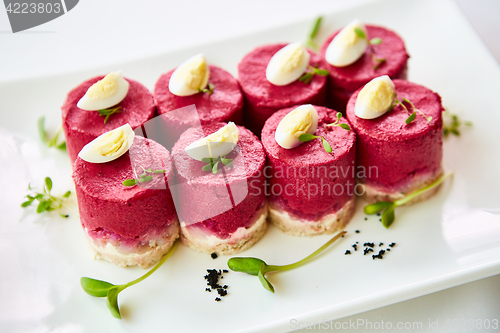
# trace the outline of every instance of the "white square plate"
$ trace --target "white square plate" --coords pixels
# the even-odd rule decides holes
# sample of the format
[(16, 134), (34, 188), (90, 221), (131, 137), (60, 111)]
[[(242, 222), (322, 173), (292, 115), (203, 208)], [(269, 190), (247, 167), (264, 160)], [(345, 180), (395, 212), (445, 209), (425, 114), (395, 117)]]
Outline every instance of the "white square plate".
[[(456, 174), (431, 200), (413, 206), (398, 209), (396, 221), (389, 230), (384, 229), (375, 215), (366, 220), (362, 210), (363, 202), (358, 202), (357, 213), (347, 227), (348, 235), (311, 263), (296, 270), (268, 276), (277, 289), (275, 295), (263, 289), (256, 277), (232, 272), (224, 275), (229, 294), (218, 303), (214, 302), (215, 294), (204, 291), (206, 268), (226, 268), (227, 257), (211, 258), (182, 247), (150, 278), (120, 294), (119, 301), (124, 318), (121, 322), (110, 315), (103, 299), (93, 298), (84, 293), (79, 284), (79, 277), (86, 276), (106, 280), (116, 284), (125, 283), (143, 274), (145, 270), (119, 268), (105, 262), (92, 260), (81, 230), (76, 203), (71, 207), (70, 218), (65, 220), (55, 215), (36, 215), (32, 209), (19, 208), (29, 182), (38, 187), (45, 176), (52, 177), (56, 193), (72, 188), (70, 164), (64, 153), (43, 147), (37, 138), (36, 119), (45, 114), (51, 127), (55, 128), (60, 118), (59, 108), (70, 89), (89, 77), (119, 68), (151, 89), (159, 76), (192, 54), (203, 51), (211, 62), (235, 73), (238, 61), (255, 46), (278, 41), (293, 41), (303, 37), (312, 22), (302, 22), (221, 42), (83, 72), (0, 84), (0, 173), (2, 188), (0, 195), (1, 224), (0, 233), (0, 325), (3, 331), (113, 332), (121, 329), (129, 332), (162, 331), (182, 332), (267, 331), (290, 330), (290, 320), (309, 322), (343, 317), (500, 273), (500, 179), (497, 174), (500, 169), (500, 143), (498, 139), (500, 76), (499, 67), (452, 1), (400, 1), (394, 0), (365, 5), (326, 16), (320, 39), (355, 18), (389, 27), (403, 36), (410, 54), (409, 78), (440, 93), (446, 108), (475, 123), (472, 129), (463, 131), (462, 136), (445, 139), (444, 168)], [(285, 264), (302, 258), (324, 243), (330, 237), (301, 238), (286, 236), (271, 227), (264, 239), (242, 255), (259, 257), (272, 264)], [(356, 242), (397, 242), (396, 247), (381, 260), (374, 260), (358, 251), (349, 256), (343, 254)]]

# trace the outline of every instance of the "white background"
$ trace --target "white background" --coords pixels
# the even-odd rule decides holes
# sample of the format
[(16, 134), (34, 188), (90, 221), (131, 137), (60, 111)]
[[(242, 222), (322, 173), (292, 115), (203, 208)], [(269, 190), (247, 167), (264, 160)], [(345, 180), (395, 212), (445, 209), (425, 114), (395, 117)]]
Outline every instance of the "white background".
[[(163, 53), (189, 46), (203, 44), (250, 32), (263, 30), (299, 20), (315, 18), (318, 14), (331, 12), (368, 1), (364, 0), (341, 0), (333, 1), (323, 0), (305, 1), (291, 0), (283, 1), (255, 0), (247, 2), (225, 0), (197, 1), (132, 1), (86, 0), (80, 2), (72, 11), (53, 21), (21, 33), (12, 35), (5, 10), (0, 9), (0, 82), (57, 74), (105, 65), (111, 65), (146, 56)], [(464, 285), (338, 320), (338, 323), (361, 320), (374, 322), (422, 322), (425, 328), (429, 320), (438, 320), (442, 323), (448, 319), (500, 319), (500, 275)], [(500, 25), (497, 21), (500, 10), (500, 1), (490, 0), (458, 0), (459, 4), (480, 36), (500, 62)], [(365, 329), (352, 330), (360, 333)], [(464, 329), (463, 332), (478, 331)], [(9, 110), (0, 110), (3, 114)]]

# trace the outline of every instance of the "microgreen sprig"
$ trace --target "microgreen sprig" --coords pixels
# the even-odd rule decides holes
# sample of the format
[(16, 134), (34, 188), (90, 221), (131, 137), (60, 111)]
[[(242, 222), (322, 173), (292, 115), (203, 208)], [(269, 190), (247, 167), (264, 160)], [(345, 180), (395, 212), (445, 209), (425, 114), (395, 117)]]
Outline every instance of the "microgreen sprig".
[(277, 271), (287, 271), (301, 266), (309, 262), (330, 246), (334, 242), (348, 232), (342, 231), (335, 236), (313, 253), (300, 261), (286, 265), (267, 265), (262, 259), (251, 257), (234, 257), (229, 259), (227, 264), (230, 269), (234, 271), (243, 272), (254, 276), (258, 276), (260, 281), (264, 288), (274, 293), (274, 287), (265, 276), (266, 273)]
[(109, 118), (114, 114), (121, 112), (121, 106), (116, 106), (118, 107), (113, 107), (105, 109), (98, 110), (100, 116), (104, 116), (105, 117), (104, 122), (106, 124)]
[(302, 133), (298, 138), (299, 141), (302, 142), (306, 142), (311, 141), (315, 139), (321, 139), (321, 141), (323, 145), (324, 150), (328, 153), (332, 153), (332, 149), (330, 145), (326, 139), (322, 136), (317, 136), (312, 134), (306, 133)]
[(203, 163), (207, 163), (206, 165), (202, 167), (202, 170), (206, 172), (213, 172), (211, 173), (216, 174), (218, 173), (219, 163), (222, 163), (222, 165), (231, 168), (233, 167), (233, 159), (228, 159), (224, 157), (213, 158), (206, 157), (201, 160)]
[(446, 138), (450, 134), (457, 135), (455, 136), (460, 136), (460, 128), (464, 125), (469, 127), (473, 125), (471, 121), (465, 121), (461, 120), (458, 116), (446, 110), (443, 114), (443, 136)]
[(300, 83), (301, 82), (305, 82), (303, 83), (308, 84), (311, 82), (314, 75), (327, 76), (329, 73), (329, 71), (322, 69), (318, 69), (317, 67), (309, 66), (305, 73), (299, 78)]
[(349, 125), (345, 123), (341, 123), (339, 122), (342, 116), (342, 115), (339, 111), (337, 114), (337, 118), (335, 122), (330, 124), (326, 125), (327, 127), (332, 126), (337, 126), (346, 130), (349, 131), (351, 130)]
[(49, 147), (55, 147), (62, 150), (66, 150), (66, 142), (64, 141), (60, 142), (59, 137), (62, 131), (61, 127), (57, 130), (53, 138), (49, 139), (49, 137), (45, 129), (45, 117), (43, 116), (38, 119), (37, 125), (39, 134), (42, 141), (43, 142)]
[(93, 279), (88, 277), (83, 277), (80, 279), (80, 283), (83, 290), (88, 294), (95, 297), (107, 297), (106, 304), (110, 312), (115, 318), (122, 319), (118, 303), (118, 294), (125, 289), (142, 281), (155, 272), (174, 252), (178, 242), (175, 242), (167, 254), (165, 254), (161, 260), (149, 271), (141, 277), (125, 284), (119, 285), (115, 285), (105, 281)]
[(209, 83), (208, 84), (208, 88), (206, 88), (202, 89), (198, 88), (198, 92), (203, 93), (208, 93), (208, 95), (211, 95), (213, 92), (215, 86), (213, 85), (215, 84)]
[[(416, 119), (416, 112), (418, 112), (425, 117), (428, 123), (432, 120), (432, 116), (427, 117), (421, 110), (417, 109), (413, 103), (409, 100), (405, 98), (402, 99), (402, 101), (399, 101), (396, 94), (394, 96), (393, 103), (390, 108), (391, 111), (395, 106), (400, 105), (401, 105), (408, 114), (409, 115), (405, 121), (406, 124), (410, 124), (412, 122)], [(408, 103), (411, 107), (411, 113), (408, 109), (404, 103)]]
[(373, 47), (373, 45), (377, 45), (382, 43), (382, 39), (377, 37), (370, 40), (369, 41), (365, 33), (361, 28), (357, 27), (354, 30), (357, 36), (368, 41), (368, 45), (369, 45), (371, 51), (371, 55), (374, 66), (372, 69), (377, 70), (379, 66), (385, 62), (387, 60), (384, 58), (379, 58), (375, 56), (375, 51)]
[(380, 201), (373, 204), (368, 205), (364, 207), (364, 214), (370, 215), (378, 213), (382, 211), (381, 221), (384, 227), (389, 228), (395, 219), (395, 208), (403, 205), (407, 203), (416, 197), (436, 187), (453, 174), (454, 173), (449, 173), (442, 176), (438, 179), (429, 185), (406, 196), (401, 199), (392, 202), (386, 201)]
[(322, 18), (321, 16), (316, 19), (312, 29), (306, 41), (306, 47), (307, 47), (315, 51), (319, 50), (319, 46), (315, 41), (315, 39), (319, 31), (323, 17)]
[[(50, 177), (46, 177), (44, 183), (43, 192), (37, 192), (31, 188), (30, 184), (28, 184), (28, 188), (32, 193), (25, 196), (28, 199), (22, 203), (21, 207), (25, 208), (31, 205), (35, 200), (38, 201), (36, 212), (39, 213), (52, 211), (61, 209), (66, 199), (71, 195), (71, 191), (68, 191), (61, 196), (55, 196), (51, 194), (53, 183)], [(65, 218), (69, 217), (69, 215), (59, 213), (60, 216)]]
[(156, 170), (152, 170), (150, 167), (149, 169), (145, 169), (143, 173), (136, 179), (128, 179), (124, 180), (122, 184), (125, 186), (133, 186), (137, 184), (139, 181), (139, 183), (143, 183), (151, 181), (154, 177), (149, 174), (165, 173), (167, 171), (162, 169)]

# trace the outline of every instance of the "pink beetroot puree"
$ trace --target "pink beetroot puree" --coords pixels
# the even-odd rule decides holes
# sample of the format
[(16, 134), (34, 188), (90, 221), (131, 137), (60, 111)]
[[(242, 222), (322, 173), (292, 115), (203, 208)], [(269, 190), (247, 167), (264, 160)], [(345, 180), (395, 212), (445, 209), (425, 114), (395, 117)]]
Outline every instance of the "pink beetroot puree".
[[(315, 135), (324, 137), (332, 147), (332, 153), (327, 153), (319, 139), (306, 142), (293, 149), (285, 149), (278, 145), (275, 139), (276, 128), (285, 115), (298, 106), (279, 110), (267, 120), (262, 131), (262, 141), (271, 169), (267, 174), (271, 174), (269, 190), (271, 201), (281, 207), (286, 211), (306, 220), (314, 221), (319, 219), (323, 216), (337, 211), (353, 198), (355, 180), (354, 176), (355, 146), (356, 134), (352, 131), (348, 131), (336, 126), (330, 127), (326, 130), (324, 125), (335, 122), (337, 112), (325, 107), (315, 106), (319, 117), (318, 128)], [(347, 123), (346, 119), (341, 117), (341, 122)]]
[[(348, 101), (353, 92), (375, 78), (383, 75), (387, 75), (394, 79), (406, 79), (407, 75), (407, 62), (409, 55), (407, 54), (403, 40), (394, 32), (382, 27), (370, 25), (366, 25), (368, 40), (377, 37), (382, 39), (382, 43), (377, 45), (373, 45), (374, 53), (377, 58), (385, 58), (385, 62), (381, 64), (375, 70), (370, 47), (367, 48), (364, 55), (354, 63), (345, 67), (337, 67), (327, 64), (327, 68), (330, 72), (328, 86), (329, 105), (335, 109), (344, 112)], [(340, 31), (340, 29), (326, 39), (319, 52), (324, 60), (326, 50), (331, 41)]]
[(130, 84), (129, 90), (126, 96), (118, 105), (121, 106), (121, 111), (110, 116), (105, 125), (104, 122), (105, 117), (99, 115), (98, 111), (86, 111), (77, 107), (77, 103), (85, 94), (90, 86), (105, 76), (98, 76), (84, 82), (69, 92), (65, 101), (62, 107), (62, 125), (66, 138), (66, 142), (68, 154), (73, 163), (82, 148), (88, 143), (100, 135), (123, 125), (129, 123), (134, 129), (153, 117), (155, 113), (155, 106), (153, 98), (148, 89), (136, 81), (127, 79)]
[(357, 165), (367, 169), (376, 167), (378, 172), (372, 171), (371, 176), (368, 174), (360, 180), (364, 183), (373, 185), (383, 188), (387, 191), (401, 191), (413, 177), (423, 174), (437, 174), (441, 168), (442, 152), (442, 113), (444, 109), (439, 95), (424, 87), (404, 80), (394, 80), (398, 100), (405, 98), (409, 100), (428, 117), (432, 117), (430, 123), (418, 112), (415, 120), (409, 124), (405, 124), (408, 114), (401, 106), (397, 106), (391, 111), (377, 118), (368, 120), (357, 117), (354, 112), (354, 106), (359, 90), (352, 95), (347, 106), (347, 117), (357, 134)]
[(215, 86), (212, 94), (204, 93), (200, 93), (189, 96), (177, 96), (171, 93), (168, 87), (171, 76), (174, 70), (162, 75), (157, 82), (154, 89), (154, 96), (158, 109), (158, 113), (162, 116), (166, 130), (162, 135), (168, 135), (168, 142), (175, 142), (184, 131), (197, 124), (187, 116), (180, 118), (177, 113), (168, 114), (170, 111), (194, 104), (197, 110), (199, 118), (199, 123), (204, 124), (215, 122), (225, 122), (232, 121), (238, 124), (242, 124), (243, 120), (242, 108), (243, 106), (243, 96), (238, 81), (228, 72), (216, 66), (209, 65), (210, 73), (209, 82)]
[[(269, 62), (273, 55), (287, 44), (283, 43), (275, 44), (258, 47), (245, 56), (238, 65), (238, 78), (245, 97), (245, 126), (254, 133), (259, 136), (266, 120), (276, 111), (283, 108), (299, 104), (310, 104), (323, 105), (325, 101), (326, 86), (327, 78), (323, 76), (315, 75), (309, 84), (298, 81), (293, 82), (285, 86), (276, 86), (270, 83), (266, 77), (266, 69)], [(311, 66), (325, 69), (326, 65), (319, 56), (311, 52), (310, 63)]]
[[(237, 147), (226, 157), (233, 159), (233, 168), (226, 167), (219, 170), (217, 174), (203, 171), (202, 168), (206, 163), (195, 160), (188, 156), (184, 149), (193, 142), (205, 136), (213, 133), (226, 124), (224, 123), (213, 123), (203, 127), (203, 133), (200, 129), (192, 128), (183, 133), (173, 148), (172, 152), (176, 173), (176, 203), (180, 222), (190, 226), (202, 228), (222, 239), (226, 239), (240, 227), (249, 227), (248, 222), (256, 210), (261, 208), (265, 199), (264, 184), (264, 177), (265, 155), (262, 145), (255, 135), (245, 128), (238, 125), (240, 133)], [(235, 151), (239, 151), (238, 156)]]
[[(148, 234), (158, 233), (158, 229), (163, 228), (175, 220), (176, 214), (170, 190), (166, 185), (167, 178), (173, 178), (173, 171), (170, 154), (164, 147), (151, 140), (136, 136), (134, 142), (129, 151), (117, 159), (106, 163), (89, 163), (78, 157), (74, 164), (73, 178), (75, 183), (81, 222), (90, 234), (101, 233), (110, 234), (115, 233), (121, 238), (132, 240)], [(156, 170), (166, 170), (165, 174), (154, 174), (151, 182), (137, 186), (127, 187), (122, 184), (124, 180), (134, 178), (133, 164), (139, 176), (142, 172), (142, 168)]]

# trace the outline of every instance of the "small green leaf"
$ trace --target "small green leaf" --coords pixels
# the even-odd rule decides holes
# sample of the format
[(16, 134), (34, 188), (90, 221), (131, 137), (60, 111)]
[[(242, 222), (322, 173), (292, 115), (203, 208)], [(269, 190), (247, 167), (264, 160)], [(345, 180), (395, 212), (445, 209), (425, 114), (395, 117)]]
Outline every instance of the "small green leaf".
[(45, 211), (46, 209), (47, 201), (40, 201), (37, 207), (36, 213), (37, 211), (37, 213), (41, 213)]
[(415, 120), (416, 116), (416, 112), (414, 110), (413, 112), (405, 121), (406, 124), (409, 124)]
[(368, 215), (372, 215), (377, 213), (385, 209), (391, 205), (392, 205), (392, 202), (382, 201), (380, 201), (373, 204), (368, 205), (364, 207), (364, 213)]
[(265, 274), (263, 271), (265, 264), (262, 264), (262, 265), (258, 273), (258, 276), (260, 281), (264, 288), (274, 293), (274, 288), (272, 284), (268, 281), (264, 275)]
[(82, 277), (80, 280), (80, 283), (83, 290), (88, 294), (95, 297), (105, 297), (108, 295), (108, 291), (112, 289), (112, 288), (116, 286), (106, 281), (98, 280), (86, 277)]
[(50, 192), (52, 188), (53, 184), (51, 179), (50, 177), (46, 177), (45, 179), (45, 183), (47, 191), (48, 192)]
[(311, 82), (313, 74), (309, 72), (307, 72), (303, 74), (299, 79), (300, 82), (304, 82), (305, 84), (309, 84)]
[(71, 191), (67, 191), (63, 196), (63, 198), (67, 198), (71, 195)]
[(217, 162), (213, 165), (212, 169), (212, 173), (214, 174), (217, 174), (218, 170), (218, 166), (219, 162)]
[(139, 182), (141, 182), (142, 183), (151, 181), (153, 178), (152, 176), (148, 175), (147, 176), (143, 176), (139, 178)]
[(382, 39), (377, 37), (376, 38), (372, 38), (370, 41), (370, 44), (374, 45), (378, 45), (378, 44), (382, 43)]
[(340, 123), (338, 126), (348, 131), (349, 131), (351, 130), (349, 125), (345, 123)]
[(208, 172), (212, 171), (212, 164), (208, 163), (210, 164), (208, 164), (203, 167), (202, 166), (202, 171)]
[(154, 170), (149, 172), (156, 174), (160, 173), (164, 173), (167, 171), (165, 170)]
[(264, 261), (258, 258), (250, 257), (233, 257), (228, 260), (227, 264), (229, 268), (233, 271), (242, 272), (255, 276), (257, 276), (262, 265), (267, 265)]
[(326, 76), (329, 75), (329, 71), (327, 70), (319, 69), (315, 68), (314, 70), (314, 74), (322, 76)]
[(58, 148), (58, 149), (66, 151), (67, 150), (66, 143), (67, 142), (64, 142), (60, 144), (55, 147)]
[(302, 133), (298, 138), (299, 141), (302, 142), (307, 142), (315, 139), (318, 138), (318, 137), (312, 134), (306, 133)]
[(201, 162), (206, 163), (212, 163), (213, 161), (213, 159), (209, 157), (205, 157), (201, 159)]
[(381, 220), (382, 223), (384, 227), (389, 228), (390, 225), (394, 222), (395, 218), (395, 209), (396, 205), (392, 204), (386, 209), (382, 215)]
[(354, 30), (357, 36), (361, 38), (365, 39), (367, 38), (365, 33), (361, 28), (357, 27), (355, 27)]
[(123, 181), (123, 185), (126, 186), (133, 186), (137, 184), (137, 180), (135, 179), (127, 179)]
[(107, 299), (106, 304), (109, 310), (114, 317), (118, 319), (122, 319), (119, 308), (117, 298), (120, 291), (117, 287), (113, 287), (115, 288), (110, 289), (107, 294)]
[(231, 159), (221, 158), (221, 162), (225, 165), (227, 166), (231, 164), (232, 164), (233, 160), (234, 159)]
[(24, 202), (21, 204), (21, 207), (25, 208), (26, 207), (30, 206), (32, 204), (33, 200), (29, 200)]
[(326, 140), (322, 137), (321, 136), (321, 140), (323, 144), (324, 149), (327, 153), (331, 153), (332, 151), (332, 149), (330, 145), (327, 140)]

